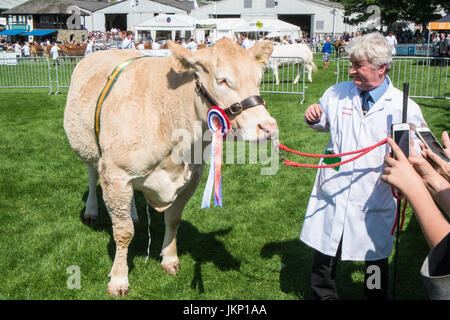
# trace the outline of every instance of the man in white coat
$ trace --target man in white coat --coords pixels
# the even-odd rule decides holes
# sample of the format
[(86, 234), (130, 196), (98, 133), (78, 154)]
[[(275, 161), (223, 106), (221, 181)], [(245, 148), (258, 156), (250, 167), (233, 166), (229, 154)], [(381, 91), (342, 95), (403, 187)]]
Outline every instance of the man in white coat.
[(386, 35), (386, 39), (390, 45), (392, 49), (392, 55), (394, 56), (396, 54), (397, 40), (394, 34), (394, 32), (390, 31), (388, 35), (387, 37)]
[[(391, 230), (396, 218), (396, 204), (389, 185), (380, 180), (384, 165), (384, 160), (390, 151), (388, 145), (382, 145), (354, 161), (342, 165), (336, 170), (332, 168), (319, 169), (308, 205), (300, 238), (305, 243), (315, 249), (315, 254), (311, 276), (311, 285), (315, 299), (338, 299), (335, 281), (337, 260), (365, 261), (366, 268), (364, 286), (364, 291), (368, 299), (387, 299), (388, 275), (388, 258), (392, 250), (393, 240)], [(305, 112), (305, 120), (310, 127), (319, 131), (330, 131), (330, 138), (326, 150), (335, 154), (353, 151), (374, 145), (391, 134), (390, 129), (391, 123), (402, 123), (402, 92), (395, 88), (387, 75), (392, 61), (391, 47), (383, 35), (379, 33), (373, 33), (353, 39), (346, 47), (352, 65), (349, 71), (354, 81), (340, 83), (327, 89), (317, 104), (310, 105)], [(407, 122), (418, 126), (425, 125), (421, 110), (417, 104), (409, 98), (408, 105)]]

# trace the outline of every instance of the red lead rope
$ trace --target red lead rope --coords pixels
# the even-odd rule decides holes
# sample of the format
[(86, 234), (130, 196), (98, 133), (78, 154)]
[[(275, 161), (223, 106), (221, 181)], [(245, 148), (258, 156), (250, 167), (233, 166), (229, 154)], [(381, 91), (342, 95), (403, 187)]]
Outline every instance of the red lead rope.
[(307, 157), (322, 158), (341, 157), (355, 154), (359, 154), (358, 155), (349, 159), (340, 162), (327, 165), (317, 165), (303, 164), (292, 161), (286, 159), (285, 158), (283, 162), (285, 165), (297, 167), (318, 168), (330, 168), (338, 166), (353, 161), (362, 156), (366, 154), (379, 146), (380, 146), (388, 142), (386, 137), (385, 139), (372, 146), (355, 151), (337, 154), (331, 154), (321, 155), (304, 153), (297, 151), (291, 149), (279, 143), (278, 144), (279, 149), (295, 154)]
[[(387, 142), (387, 138), (383, 139), (383, 140), (372, 146), (368, 147), (355, 151), (337, 154), (321, 154), (323, 155), (303, 153), (289, 148), (285, 146), (280, 143), (277, 145), (279, 149), (295, 154), (306, 157), (321, 158), (341, 157), (355, 154), (359, 154), (358, 155), (349, 159), (340, 162), (327, 165), (321, 165), (303, 164), (288, 160), (278, 151), (283, 160), (283, 163), (288, 166), (298, 167), (313, 168), (330, 168), (338, 166), (355, 160)], [(392, 193), (394, 197), (397, 201), (398, 214), (400, 214), (399, 210), (401, 206), (401, 201), (404, 197), (401, 193), (397, 192), (393, 187), (391, 187)], [(405, 218), (405, 214), (407, 205), (407, 200), (405, 199), (401, 213), (401, 220), (399, 230), (402, 230)], [(393, 235), (395, 231), (397, 224), (397, 217), (391, 231), (391, 235)]]

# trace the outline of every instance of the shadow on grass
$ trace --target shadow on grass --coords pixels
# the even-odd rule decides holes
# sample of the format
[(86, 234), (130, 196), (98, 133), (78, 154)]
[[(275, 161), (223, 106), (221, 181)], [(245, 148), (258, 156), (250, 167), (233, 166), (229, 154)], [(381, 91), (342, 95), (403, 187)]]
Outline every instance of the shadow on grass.
[[(233, 229), (229, 228), (206, 233), (202, 233), (188, 221), (181, 220), (177, 236), (177, 242), (178, 256), (189, 254), (195, 261), (194, 273), (190, 288), (197, 289), (199, 293), (204, 293), (203, 278), (201, 268), (202, 264), (212, 262), (220, 271), (239, 270), (241, 263), (230, 254), (227, 250), (222, 242), (216, 239), (217, 236), (222, 236), (228, 234)], [(128, 260), (129, 273), (134, 269), (134, 265), (133, 261), (136, 256), (147, 256), (148, 236), (148, 220), (146, 212), (146, 201), (140, 192), (135, 192), (134, 196), (139, 219), (139, 222), (134, 224), (134, 237), (129, 247), (127, 262)], [(116, 247), (114, 239), (111, 221), (104, 203), (101, 189), (98, 185), (97, 190), (97, 195), (99, 206), (99, 215), (96, 221), (92, 223), (85, 223), (83, 219), (85, 208), (80, 211), (80, 220), (95, 231), (108, 232), (110, 239), (108, 246), (108, 253), (112, 263), (114, 260)], [(165, 229), (164, 214), (156, 211), (149, 206), (149, 212), (151, 220), (150, 226), (151, 240), (149, 259), (160, 261), (162, 260), (160, 255), (163, 242)], [(83, 197), (83, 201), (86, 202), (88, 194), (87, 190)]]
[[(314, 255), (314, 251), (298, 239), (294, 239), (285, 241), (266, 243), (262, 249), (260, 254), (262, 258), (269, 259), (275, 256), (279, 256), (281, 261), (280, 282), (280, 290), (287, 294), (294, 294), (300, 299), (313, 299), (310, 283), (310, 277)], [(399, 253), (396, 278), (395, 295), (397, 300), (426, 299), (426, 294), (420, 276), (420, 267), (429, 251), (421, 233), (420, 226), (413, 217), (408, 225), (407, 229), (400, 233)], [(346, 261), (338, 261), (336, 277), (336, 283), (339, 299), (344, 300), (353, 300), (366, 299), (364, 293), (364, 275), (365, 269), (364, 262)], [(392, 252), (389, 262), (389, 282), (388, 293), (391, 300), (394, 296), (394, 270), (395, 256)]]

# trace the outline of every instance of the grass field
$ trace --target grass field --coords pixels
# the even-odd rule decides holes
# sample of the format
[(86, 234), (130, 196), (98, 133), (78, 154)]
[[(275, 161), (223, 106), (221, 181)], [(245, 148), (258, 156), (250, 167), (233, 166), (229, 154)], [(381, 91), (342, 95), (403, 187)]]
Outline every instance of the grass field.
[[(49, 95), (46, 89), (1, 89), (0, 120), (0, 223), (3, 231), (0, 235), (0, 299), (112, 299), (106, 294), (107, 277), (114, 259), (115, 248), (110, 220), (102, 200), (99, 219), (90, 226), (82, 222), (88, 187), (86, 167), (69, 147), (62, 125), (67, 89), (59, 95)], [(279, 300), (311, 299), (309, 281), (312, 259), (312, 250), (298, 240), (308, 199), (314, 182), (315, 170), (280, 166), (278, 174), (270, 176), (260, 176), (261, 164), (246, 164), (224, 165), (222, 178), (224, 209), (200, 210), (201, 197), (207, 175), (186, 207), (178, 234), (178, 249), (182, 270), (173, 278), (160, 267), (160, 252), (164, 229), (163, 215), (151, 210), (151, 257), (146, 264), (148, 235), (144, 200), (140, 193), (135, 194), (140, 221), (135, 227), (135, 235), (128, 254), (130, 293), (125, 299), (267, 299)], [(313, 74), (314, 83), (308, 85), (305, 104), (299, 105), (299, 96), (291, 95), (263, 94), (271, 114), (278, 122), (281, 142), (293, 148), (312, 153), (321, 153), (328, 139), (328, 134), (314, 132), (303, 123), (302, 114), (309, 104), (317, 101), (326, 88), (335, 83), (335, 64), (331, 62), (329, 70), (320, 70)], [(409, 207), (405, 229), (401, 234), (397, 281), (397, 299), (424, 299), (425, 295), (418, 271), (429, 250)], [(346, 262), (339, 265), (337, 273), (338, 291), (341, 299), (362, 299), (363, 263)], [(421, 106), (426, 120), (436, 135), (449, 128), (449, 101), (416, 99)], [(78, 266), (81, 273), (80, 289), (68, 289), (67, 282), (71, 274), (67, 272), (70, 266)], [(98, 198), (102, 196), (98, 187)]]

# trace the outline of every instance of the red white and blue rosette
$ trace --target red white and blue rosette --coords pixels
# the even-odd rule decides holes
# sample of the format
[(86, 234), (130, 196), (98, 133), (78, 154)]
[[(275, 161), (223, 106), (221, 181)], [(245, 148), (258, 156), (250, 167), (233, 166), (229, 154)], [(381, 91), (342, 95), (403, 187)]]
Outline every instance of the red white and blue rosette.
[(222, 207), (221, 177), (221, 171), (223, 143), (223, 137), (227, 134), (230, 129), (230, 122), (227, 116), (223, 110), (217, 106), (213, 106), (208, 110), (207, 119), (208, 126), (213, 134), (212, 138), (211, 149), (210, 168), (207, 181), (203, 195), (201, 208), (210, 208), (210, 204), (212, 192), (214, 188), (214, 206), (218, 206)]

